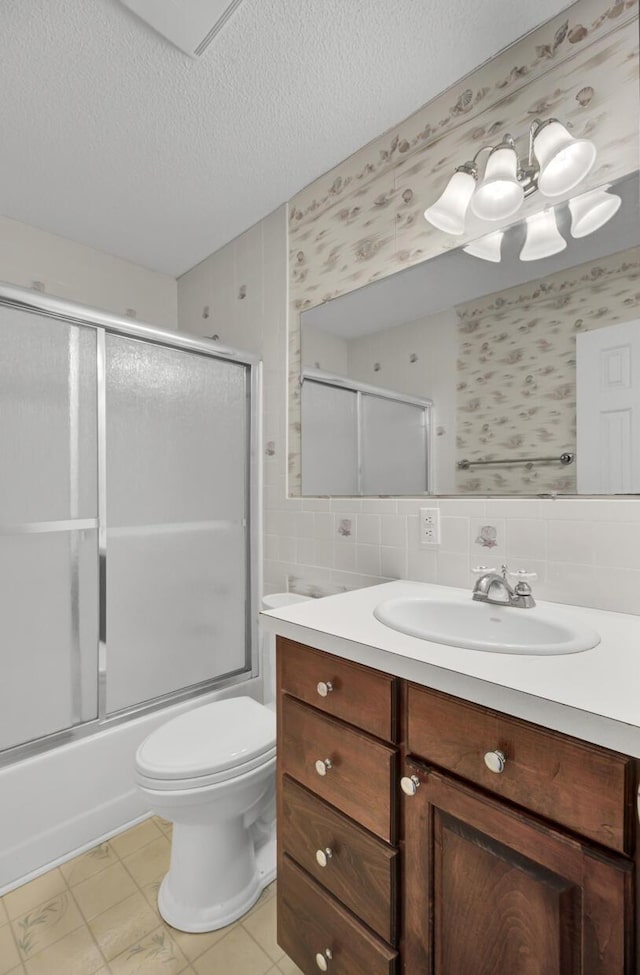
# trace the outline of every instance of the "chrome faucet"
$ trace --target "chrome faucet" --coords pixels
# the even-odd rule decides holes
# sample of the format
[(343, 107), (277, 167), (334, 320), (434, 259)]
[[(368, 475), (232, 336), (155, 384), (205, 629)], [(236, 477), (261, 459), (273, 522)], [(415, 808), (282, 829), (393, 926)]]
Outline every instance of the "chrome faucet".
[[(531, 608), (535, 606), (535, 602), (532, 591), (527, 579), (535, 579), (537, 574), (528, 572), (522, 569), (515, 572), (510, 572), (504, 563), (499, 573), (495, 568), (479, 566), (471, 571), (480, 575), (474, 586), (472, 597), (475, 600), (497, 605), (504, 605), (516, 608)], [(507, 575), (518, 580), (513, 588), (508, 579)]]

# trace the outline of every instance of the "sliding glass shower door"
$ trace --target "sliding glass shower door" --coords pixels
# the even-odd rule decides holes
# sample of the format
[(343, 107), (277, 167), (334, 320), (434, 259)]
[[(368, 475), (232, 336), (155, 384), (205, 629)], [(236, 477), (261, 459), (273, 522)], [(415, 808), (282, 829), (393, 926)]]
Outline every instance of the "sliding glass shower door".
[(61, 322), (54, 327), (43, 317), (0, 306), (0, 750), (43, 736), (97, 717), (97, 577), (96, 378), (96, 335), (93, 329)]
[(247, 480), (248, 399), (244, 366), (106, 334), (106, 522), (107, 526), (106, 619), (107, 657), (106, 709), (109, 713), (245, 667)]
[(251, 570), (252, 541), (257, 537), (258, 486), (255, 482), (257, 361), (196, 338), (164, 332), (0, 285), (0, 764), (96, 730), (106, 723), (252, 674), (255, 633), (252, 605), (258, 584)]

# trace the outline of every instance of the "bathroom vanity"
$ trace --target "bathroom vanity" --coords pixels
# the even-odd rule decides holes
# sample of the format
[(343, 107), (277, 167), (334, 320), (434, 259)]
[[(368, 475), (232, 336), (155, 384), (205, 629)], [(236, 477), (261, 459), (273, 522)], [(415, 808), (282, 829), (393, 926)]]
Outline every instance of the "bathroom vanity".
[[(599, 646), (587, 652), (551, 657), (468, 651), (431, 643), (390, 630), (375, 619), (373, 611), (383, 598), (408, 592), (434, 598), (471, 598), (459, 591), (413, 583), (393, 583), (305, 604), (264, 618), (265, 626), (278, 634), (278, 941), (306, 975), (322, 970), (343, 975), (459, 975), (510, 975), (517, 972), (565, 975), (638, 975), (637, 940), (638, 804), (640, 735), (638, 711), (628, 687), (637, 681), (634, 648), (640, 646), (640, 619), (567, 607), (602, 634)], [(587, 686), (600, 675), (600, 712), (584, 710), (585, 700), (598, 689)], [(626, 630), (627, 646), (617, 645)]]

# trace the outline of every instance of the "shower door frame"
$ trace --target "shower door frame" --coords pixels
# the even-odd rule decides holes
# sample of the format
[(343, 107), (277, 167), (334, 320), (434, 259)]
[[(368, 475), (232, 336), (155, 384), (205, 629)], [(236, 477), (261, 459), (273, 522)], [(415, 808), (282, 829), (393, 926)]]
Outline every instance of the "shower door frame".
[[(0, 768), (7, 766), (174, 704), (196, 698), (207, 692), (227, 688), (258, 676), (258, 611), (262, 581), (262, 487), (261, 428), (262, 362), (258, 356), (223, 345), (208, 339), (163, 329), (151, 325), (112, 315), (94, 308), (0, 282), (0, 306), (37, 314), (74, 325), (80, 325), (94, 329), (96, 335), (97, 401), (97, 519), (73, 522), (75, 528), (98, 527), (98, 666), (96, 674), (98, 693), (98, 712), (97, 717), (4, 750), (0, 754)], [(248, 429), (245, 469), (248, 489), (245, 501), (246, 543), (245, 626), (245, 657), (244, 668), (217, 678), (212, 678), (108, 714), (106, 708), (107, 651), (106, 612), (107, 527), (106, 522), (106, 395), (105, 348), (107, 332), (154, 345), (236, 363), (245, 367), (245, 392)], [(24, 533), (30, 526), (19, 526)]]

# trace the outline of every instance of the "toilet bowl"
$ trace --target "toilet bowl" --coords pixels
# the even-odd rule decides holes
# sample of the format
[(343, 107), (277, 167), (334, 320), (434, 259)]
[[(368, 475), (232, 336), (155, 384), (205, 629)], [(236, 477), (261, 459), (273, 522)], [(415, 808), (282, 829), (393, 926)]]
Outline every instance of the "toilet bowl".
[[(276, 726), (273, 676), (274, 638), (266, 635), (261, 644), (261, 669), (264, 676), (266, 705), (245, 696), (216, 701), (185, 713), (156, 729), (140, 746), (135, 757), (135, 780), (151, 811), (174, 823), (170, 867), (159, 888), (158, 905), (161, 916), (173, 927), (188, 932), (211, 931), (226, 926), (247, 912), (276, 874), (275, 803)], [(265, 609), (284, 605), (307, 598), (290, 594), (273, 594), (263, 599)]]

